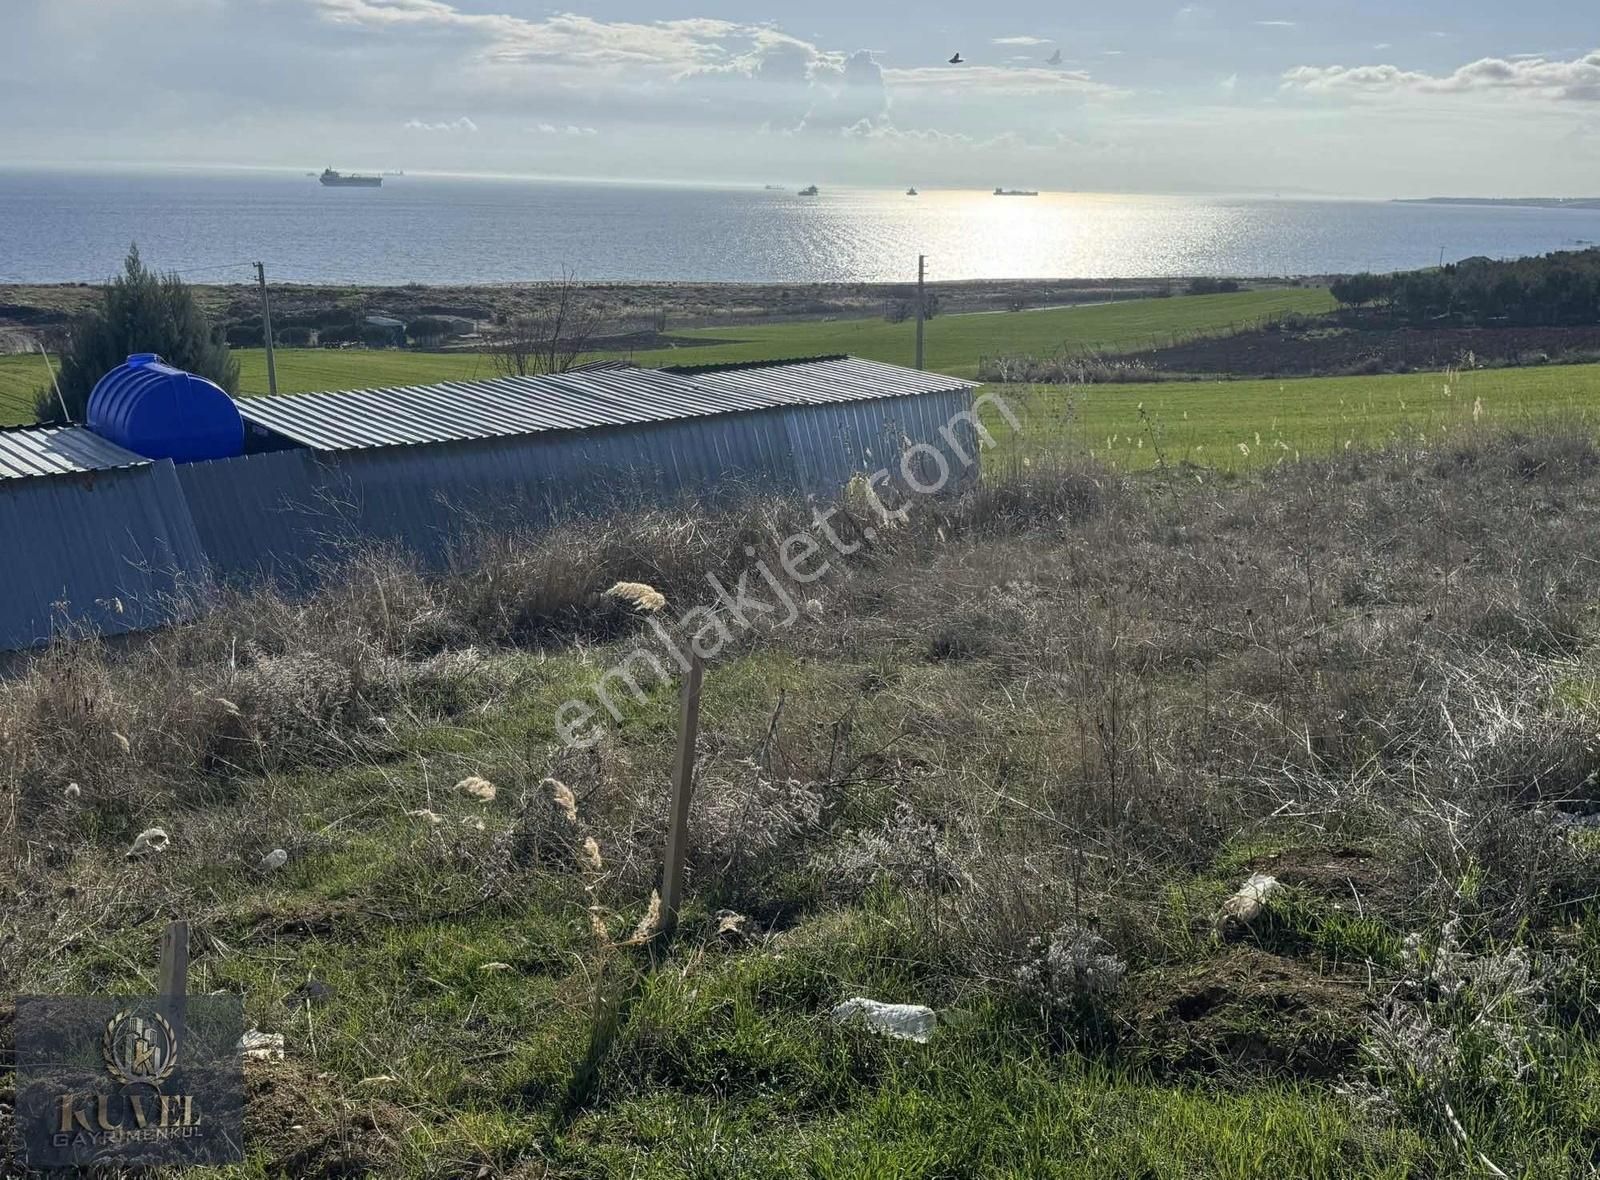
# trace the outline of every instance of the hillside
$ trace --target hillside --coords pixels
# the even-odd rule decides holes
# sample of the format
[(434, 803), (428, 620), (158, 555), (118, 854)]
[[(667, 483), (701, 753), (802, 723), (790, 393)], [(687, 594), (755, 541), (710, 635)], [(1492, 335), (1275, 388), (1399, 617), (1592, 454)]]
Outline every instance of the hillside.
[[(1594, 731), (1600, 682), (1592, 610), (1600, 582), (1578, 555), (1600, 547), (1600, 456), (1588, 438), (1551, 429), (1506, 436), (1467, 426), (1426, 446), (1347, 452), (1230, 480), (1197, 468), (1134, 480), (1072, 458), (994, 466), (979, 494), (917, 512), (808, 586), (794, 623), (740, 629), (708, 668), (686, 913), (671, 947), (637, 944), (659, 863), (677, 692), (649, 677), (592, 749), (563, 748), (556, 711), (654, 633), (598, 593), (617, 579), (646, 580), (666, 595), (665, 627), (746, 566), (740, 542), (811, 528), (810, 506), (766, 502), (724, 515), (662, 510), (481, 545), (439, 580), (372, 555), (302, 605), (255, 594), (136, 646), (64, 642), (0, 684), (1, 833), (19, 850), (9, 906), (0, 909), (0, 991), (145, 991), (160, 926), (172, 916), (195, 924), (194, 990), (240, 992), (250, 1024), (285, 1037), (285, 1061), (251, 1064), (248, 1174), (599, 1176), (1401, 1176), (1467, 1174), (1485, 1160), (1509, 1176), (1568, 1176), (1592, 1166), (1600, 1069), (1589, 983), (1600, 961)], [(855, 996), (931, 1006), (938, 1025), (925, 1046), (833, 1022), (829, 1009)], [(133, 835), (156, 824), (172, 836), (166, 854), (125, 859)], [(1260, 908), (1225, 900), (1258, 872), (1277, 882)], [(469, 775), (498, 788), (487, 802), (455, 787)]]

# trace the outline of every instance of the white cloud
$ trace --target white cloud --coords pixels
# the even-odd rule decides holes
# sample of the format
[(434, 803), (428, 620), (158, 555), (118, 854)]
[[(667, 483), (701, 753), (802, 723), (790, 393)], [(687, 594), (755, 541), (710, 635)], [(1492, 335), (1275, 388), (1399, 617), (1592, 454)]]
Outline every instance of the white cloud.
[(1487, 57), (1463, 66), (1446, 76), (1403, 70), (1395, 65), (1298, 67), (1283, 74), (1283, 87), (1312, 94), (1355, 96), (1513, 94), (1553, 101), (1600, 102), (1600, 49), (1572, 61), (1551, 61), (1541, 58), (1514, 60)]
[(534, 20), (503, 13), (465, 12), (442, 0), (304, 0), (328, 22), (356, 29), (390, 33), (402, 29), (477, 39), (482, 62), (501, 66), (537, 63), (558, 66), (599, 66), (644, 68), (674, 72), (712, 67), (728, 59), (734, 48), (728, 42), (758, 42), (772, 32), (764, 27), (711, 19), (688, 19), (651, 22), (607, 22), (569, 12)]
[(1015, 46), (1037, 46), (1051, 44), (1051, 39), (1028, 35), (1014, 35), (994, 38), (992, 43), (996, 45)]
[(896, 90), (941, 90), (963, 93), (982, 91), (997, 94), (1031, 94), (1074, 93), (1109, 97), (1123, 93), (1115, 88), (1095, 81), (1083, 72), (1032, 67), (968, 66), (934, 66), (883, 70), (884, 79)]
[(1232, 93), (1236, 90), (1239, 80), (1238, 74), (1234, 73), (1222, 79), (1219, 83), (1219, 88), (1225, 93)]
[(473, 133), (479, 130), (477, 124), (467, 116), (462, 116), (454, 120), (441, 122), (428, 122), (417, 119), (408, 120), (404, 125), (405, 129), (429, 132), (460, 132)]
[(1268, 19), (1264, 20), (1257, 20), (1252, 23), (1260, 27), (1283, 28), (1292, 28), (1297, 27), (1297, 22), (1291, 20), (1277, 19)]

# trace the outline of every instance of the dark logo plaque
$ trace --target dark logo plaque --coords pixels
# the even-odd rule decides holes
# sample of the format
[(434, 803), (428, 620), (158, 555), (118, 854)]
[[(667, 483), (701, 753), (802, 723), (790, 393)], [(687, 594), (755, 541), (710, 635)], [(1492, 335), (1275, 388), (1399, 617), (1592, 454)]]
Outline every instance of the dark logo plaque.
[(241, 1159), (243, 1100), (242, 1064), (238, 1044), (243, 1024), (238, 996), (191, 996), (183, 999), (29, 996), (18, 998), (16, 1010), (16, 1125), (23, 1156), (38, 1169), (106, 1165), (137, 1167), (227, 1163)]

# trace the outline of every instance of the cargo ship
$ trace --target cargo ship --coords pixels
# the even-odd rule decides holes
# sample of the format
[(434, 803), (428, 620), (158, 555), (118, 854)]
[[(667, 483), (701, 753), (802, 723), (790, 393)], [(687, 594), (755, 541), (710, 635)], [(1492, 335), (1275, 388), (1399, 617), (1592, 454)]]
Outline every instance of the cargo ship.
[(350, 174), (342, 174), (328, 167), (320, 176), (320, 182), (323, 186), (334, 187), (382, 187), (382, 176), (377, 176)]
[(993, 191), (993, 195), (998, 196), (1026, 196), (1030, 197), (1039, 195), (1037, 190), (1003, 189), (997, 186)]

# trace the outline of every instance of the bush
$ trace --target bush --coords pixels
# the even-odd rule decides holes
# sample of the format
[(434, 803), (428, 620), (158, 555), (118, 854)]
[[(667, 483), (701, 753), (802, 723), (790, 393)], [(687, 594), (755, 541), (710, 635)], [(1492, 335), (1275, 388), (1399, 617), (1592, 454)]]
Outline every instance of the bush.
[(1236, 280), (1229, 278), (1221, 278), (1202, 276), (1191, 279), (1186, 286), (1186, 293), (1190, 295), (1204, 295), (1230, 293), (1235, 293), (1241, 290), (1241, 284)]
[[(212, 380), (229, 393), (237, 392), (239, 364), (186, 285), (175, 273), (161, 277), (144, 266), (136, 245), (130, 247), (122, 274), (102, 288), (99, 305), (73, 324), (70, 345), (62, 356), (58, 378), (61, 397), (73, 422), (83, 422), (90, 393), (100, 378), (136, 353), (156, 353), (171, 365)], [(41, 394), (36, 411), (40, 420), (55, 421), (61, 411), (53, 390)]]

